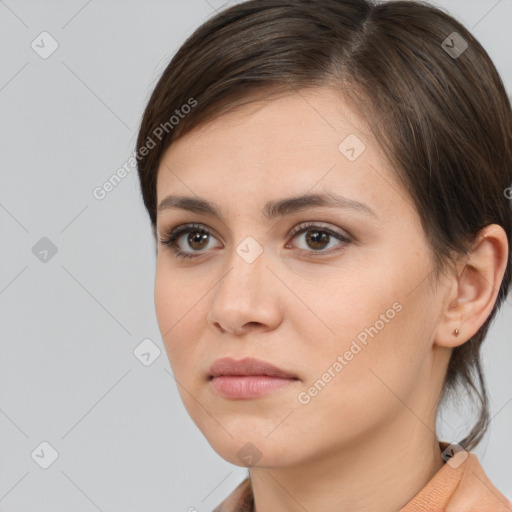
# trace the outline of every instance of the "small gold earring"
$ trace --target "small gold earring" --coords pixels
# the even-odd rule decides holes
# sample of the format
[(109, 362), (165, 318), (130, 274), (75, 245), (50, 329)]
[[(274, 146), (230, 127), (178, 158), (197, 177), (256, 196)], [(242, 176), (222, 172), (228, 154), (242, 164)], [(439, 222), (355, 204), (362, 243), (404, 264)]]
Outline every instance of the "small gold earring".
[(452, 335), (456, 337), (458, 336), (460, 332), (459, 328), (456, 328), (452, 333)]

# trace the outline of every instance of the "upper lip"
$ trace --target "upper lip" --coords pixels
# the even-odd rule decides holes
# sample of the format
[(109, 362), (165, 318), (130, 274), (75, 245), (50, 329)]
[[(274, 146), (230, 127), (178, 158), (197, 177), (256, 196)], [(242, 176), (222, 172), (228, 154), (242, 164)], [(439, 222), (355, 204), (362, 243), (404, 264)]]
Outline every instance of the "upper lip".
[(265, 361), (247, 357), (241, 360), (237, 360), (230, 358), (222, 358), (217, 360), (211, 365), (210, 370), (209, 378), (221, 376), (238, 376), (261, 375), (284, 378), (295, 378), (297, 377)]

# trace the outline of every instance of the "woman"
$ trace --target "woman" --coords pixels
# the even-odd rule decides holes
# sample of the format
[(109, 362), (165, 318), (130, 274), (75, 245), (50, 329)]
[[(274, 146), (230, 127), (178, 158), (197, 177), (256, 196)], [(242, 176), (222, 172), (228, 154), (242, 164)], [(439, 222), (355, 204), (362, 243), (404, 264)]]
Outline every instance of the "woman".
[[(479, 351), (492, 319), (505, 299), (511, 279), (510, 246), (512, 219), (508, 190), (512, 181), (512, 110), (502, 82), (485, 50), (461, 24), (437, 8), (414, 1), (375, 3), (365, 0), (252, 0), (224, 10), (198, 28), (180, 48), (157, 83), (144, 113), (137, 142), (137, 161), (142, 192), (157, 244), (155, 303), (159, 327), (185, 408), (213, 448), (230, 463), (250, 468), (249, 475), (215, 511), (379, 511), (448, 510), (511, 511), (512, 505), (487, 477), (472, 450), (488, 429), (489, 413)], [(481, 407), (478, 421), (460, 443), (437, 440), (435, 419), (440, 405), (459, 383), (476, 392)]]

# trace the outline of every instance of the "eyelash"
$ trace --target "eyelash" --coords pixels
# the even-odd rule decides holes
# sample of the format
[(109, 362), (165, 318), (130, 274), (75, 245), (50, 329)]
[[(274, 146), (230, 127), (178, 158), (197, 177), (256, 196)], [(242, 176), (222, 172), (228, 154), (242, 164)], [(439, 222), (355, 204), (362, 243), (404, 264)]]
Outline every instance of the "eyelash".
[[(200, 254), (194, 254), (180, 250), (175, 244), (181, 235), (196, 231), (212, 235), (211, 232), (200, 224), (185, 224), (174, 229), (171, 229), (158, 239), (162, 245), (169, 246), (175, 254), (177, 259), (190, 259), (200, 257)], [(351, 243), (350, 239), (330, 229), (317, 224), (313, 222), (307, 222), (296, 226), (288, 236), (293, 238), (308, 231), (316, 230), (322, 233), (326, 233), (344, 243)], [(342, 249), (337, 249), (328, 251), (308, 251), (315, 255), (329, 255)], [(200, 253), (206, 251), (194, 251)]]

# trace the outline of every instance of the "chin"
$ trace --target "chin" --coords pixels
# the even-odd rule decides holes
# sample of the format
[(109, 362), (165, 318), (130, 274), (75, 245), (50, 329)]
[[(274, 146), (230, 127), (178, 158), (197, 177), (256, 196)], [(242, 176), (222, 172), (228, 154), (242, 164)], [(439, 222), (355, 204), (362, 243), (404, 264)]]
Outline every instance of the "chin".
[(293, 439), (289, 438), (287, 440), (273, 434), (269, 437), (264, 437), (273, 429), (267, 429), (264, 435), (258, 432), (253, 432), (249, 429), (242, 430), (243, 433), (236, 434), (228, 428), (233, 435), (231, 438), (222, 428), (222, 435), (217, 431), (215, 435), (209, 435), (205, 434), (206, 439), (217, 454), (230, 463), (237, 466), (249, 468), (254, 467), (276, 468), (294, 464), (299, 455), (293, 451), (297, 446)]

